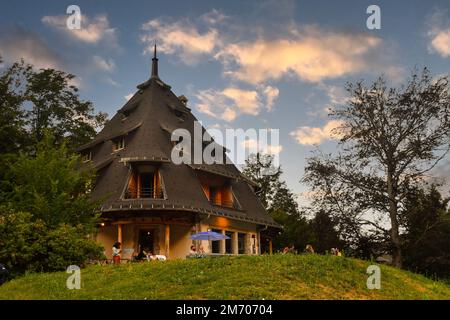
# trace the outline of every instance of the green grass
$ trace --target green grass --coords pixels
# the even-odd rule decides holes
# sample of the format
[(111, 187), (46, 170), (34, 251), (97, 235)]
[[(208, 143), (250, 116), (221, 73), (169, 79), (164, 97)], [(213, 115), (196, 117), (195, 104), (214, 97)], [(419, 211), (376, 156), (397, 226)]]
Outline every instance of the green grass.
[(63, 272), (42, 274), (29, 274), (0, 286), (0, 299), (450, 299), (450, 285), (428, 279), (420, 275), (381, 265), (381, 290), (369, 290), (366, 286), (367, 275), (366, 269), (370, 262), (341, 257), (314, 255), (275, 255), (273, 256), (249, 256), (194, 259), (173, 261), (101, 266), (91, 266), (81, 271), (81, 280), (82, 288), (78, 290), (67, 290), (66, 285), (67, 273)]

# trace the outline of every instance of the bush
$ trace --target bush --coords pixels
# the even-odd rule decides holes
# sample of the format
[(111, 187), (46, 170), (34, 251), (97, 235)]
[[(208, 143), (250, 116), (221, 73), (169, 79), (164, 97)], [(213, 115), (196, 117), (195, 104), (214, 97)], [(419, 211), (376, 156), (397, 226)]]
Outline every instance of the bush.
[(89, 259), (97, 259), (103, 257), (103, 248), (98, 244), (88, 238), (88, 233), (82, 225), (73, 226), (61, 224), (56, 227), (49, 228), (42, 220), (33, 220), (31, 214), (21, 212), (17, 213), (11, 212), (0, 214), (0, 262), (9, 270), (12, 277), (31, 271), (47, 272), (64, 270), (70, 265), (76, 265), (81, 266)]

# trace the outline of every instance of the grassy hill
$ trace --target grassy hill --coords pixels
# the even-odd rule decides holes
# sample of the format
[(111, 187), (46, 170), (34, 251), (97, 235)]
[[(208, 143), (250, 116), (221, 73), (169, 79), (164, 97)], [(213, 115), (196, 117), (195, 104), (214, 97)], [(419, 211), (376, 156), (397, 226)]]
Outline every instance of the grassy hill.
[(179, 261), (151, 262), (131, 264), (100, 266), (92, 266), (82, 270), (81, 275), (82, 288), (78, 290), (66, 290), (66, 280), (69, 275), (64, 272), (44, 274), (30, 274), (0, 286), (0, 299), (450, 299), (450, 286), (440, 282), (436, 282), (419, 275), (385, 266), (381, 266), (381, 290), (367, 290), (366, 285), (367, 276), (366, 269), (370, 262), (341, 257), (314, 255), (275, 255), (273, 256), (249, 256), (194, 259)]

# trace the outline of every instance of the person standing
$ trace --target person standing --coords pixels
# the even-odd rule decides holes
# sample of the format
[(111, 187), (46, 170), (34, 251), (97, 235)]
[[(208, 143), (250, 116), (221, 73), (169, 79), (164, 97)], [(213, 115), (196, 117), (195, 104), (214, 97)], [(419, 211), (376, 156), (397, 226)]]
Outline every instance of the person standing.
[(121, 256), (121, 243), (119, 242), (115, 242), (117, 243), (114, 243), (112, 250), (113, 259), (113, 263), (116, 264), (120, 264)]

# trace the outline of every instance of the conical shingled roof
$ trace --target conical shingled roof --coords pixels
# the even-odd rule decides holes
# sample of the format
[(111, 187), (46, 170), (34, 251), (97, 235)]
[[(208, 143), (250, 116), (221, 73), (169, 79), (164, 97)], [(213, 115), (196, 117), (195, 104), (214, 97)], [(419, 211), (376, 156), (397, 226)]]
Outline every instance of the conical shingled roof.
[[(172, 211), (205, 213), (268, 226), (279, 227), (267, 213), (254, 192), (248, 181), (233, 164), (193, 165), (176, 165), (169, 160), (173, 146), (170, 137), (170, 133), (177, 128), (183, 128), (189, 131), (193, 137), (195, 117), (177, 96), (171, 91), (170, 87), (160, 80), (157, 73), (146, 82), (138, 86), (138, 90), (135, 94), (111, 119), (93, 141), (81, 147), (80, 151), (90, 150), (94, 167), (98, 169), (98, 175), (93, 192), (94, 199), (101, 199), (103, 203), (102, 210), (104, 217), (110, 212), (133, 212), (137, 211), (146, 212), (153, 210), (168, 210)], [(158, 163), (166, 195), (165, 199), (124, 199), (123, 195), (128, 181), (129, 169), (126, 164), (130, 161), (145, 161)], [(204, 193), (199, 179), (197, 175), (198, 171), (228, 177), (231, 181), (231, 187), (239, 205), (238, 209), (224, 207), (211, 204)], [(126, 140), (126, 148), (112, 153), (113, 139), (124, 136)]]

